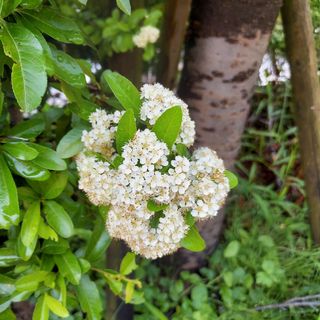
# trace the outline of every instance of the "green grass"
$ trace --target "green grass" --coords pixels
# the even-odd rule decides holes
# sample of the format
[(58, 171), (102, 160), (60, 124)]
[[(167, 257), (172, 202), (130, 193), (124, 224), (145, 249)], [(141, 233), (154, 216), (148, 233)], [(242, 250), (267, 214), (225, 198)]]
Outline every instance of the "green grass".
[[(320, 250), (313, 248), (310, 230), (299, 151), (297, 144), (297, 130), (294, 124), (291, 109), (291, 90), (287, 83), (258, 88), (254, 98), (254, 105), (242, 143), (242, 150), (236, 166), (240, 177), (239, 187), (230, 195), (227, 213), (227, 226), (222, 241), (214, 253), (208, 260), (208, 265), (197, 273), (183, 272), (172, 280), (172, 269), (164, 270), (149, 262), (144, 261), (136, 274), (143, 279), (145, 296), (149, 302), (163, 312), (169, 319), (180, 320), (193, 320), (273, 319), (277, 320), (298, 319), (318, 319), (320, 309), (312, 308), (297, 308), (256, 311), (255, 307), (277, 303), (296, 297), (320, 293)], [(157, 319), (155, 313), (151, 315), (142, 304), (136, 307), (135, 320)]]

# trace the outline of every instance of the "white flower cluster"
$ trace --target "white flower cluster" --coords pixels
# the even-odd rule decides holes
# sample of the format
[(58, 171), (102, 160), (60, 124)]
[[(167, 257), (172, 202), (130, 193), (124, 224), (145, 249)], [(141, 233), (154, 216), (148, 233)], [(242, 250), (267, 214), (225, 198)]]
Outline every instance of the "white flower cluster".
[(159, 29), (155, 27), (151, 26), (147, 25), (149, 26), (143, 26), (137, 34), (133, 36), (133, 41), (135, 45), (139, 48), (144, 48), (150, 43), (154, 43), (158, 40), (160, 33)]
[[(208, 148), (201, 148), (195, 151), (190, 158), (179, 155), (174, 150), (170, 151), (165, 143), (158, 140), (156, 135), (150, 129), (138, 130), (133, 139), (123, 147), (121, 156), (124, 161), (117, 167), (112, 164), (118, 155), (114, 147), (117, 124), (122, 114), (118, 111), (112, 114), (108, 114), (104, 111), (98, 110), (91, 115), (90, 120), (93, 130), (83, 132), (82, 140), (85, 146), (84, 150), (77, 158), (77, 165), (80, 177), (79, 184), (80, 189), (84, 190), (93, 204), (110, 206), (106, 224), (107, 230), (112, 237), (124, 240), (133, 251), (148, 258), (154, 259), (173, 252), (178, 249), (189, 228), (185, 221), (186, 213), (190, 212), (196, 219), (203, 219), (215, 216), (223, 203), (229, 190), (229, 183), (224, 174), (224, 166), (222, 160), (217, 157), (216, 153)], [(141, 111), (141, 120), (148, 120), (150, 124), (154, 124), (156, 119), (170, 106), (170, 101), (181, 106), (185, 116), (180, 135), (177, 140), (185, 144), (189, 141), (188, 145), (192, 144), (194, 138), (185, 123), (193, 123), (190, 119), (187, 107), (182, 101), (175, 97), (173, 93), (159, 85), (145, 85), (142, 89), (143, 104)], [(150, 201), (154, 204), (163, 206), (163, 210), (159, 212), (149, 210)], [(148, 111), (148, 106), (153, 109)]]
[(153, 85), (145, 84), (141, 89), (141, 94), (143, 101), (141, 109), (141, 119), (149, 122), (149, 124), (153, 125), (162, 113), (166, 110), (173, 106), (180, 106), (183, 114), (181, 130), (180, 134), (176, 142), (178, 143), (182, 143), (188, 147), (192, 146), (194, 142), (195, 136), (195, 126), (194, 121), (191, 120), (189, 113), (188, 107), (181, 99), (177, 98), (173, 92), (168, 89), (163, 87), (161, 84), (158, 83)]

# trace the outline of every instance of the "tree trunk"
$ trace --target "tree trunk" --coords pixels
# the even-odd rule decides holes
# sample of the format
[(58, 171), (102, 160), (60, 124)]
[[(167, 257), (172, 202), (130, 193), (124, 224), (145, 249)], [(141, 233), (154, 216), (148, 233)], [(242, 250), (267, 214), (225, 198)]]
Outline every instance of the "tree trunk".
[(192, 0), (167, 0), (166, 3), (164, 16), (164, 20), (161, 32), (161, 43), (160, 47), (161, 49), (159, 57), (159, 63), (157, 67), (157, 81), (164, 85), (166, 87), (172, 89), (176, 87), (178, 66), (181, 56), (181, 50), (183, 46)]
[[(241, 137), (246, 121), (250, 106), (250, 101), (257, 79), (259, 67), (267, 47), (272, 30), (282, 2), (281, 0), (195, 0), (193, 3), (185, 57), (185, 64), (180, 85), (179, 95), (190, 105), (192, 118), (196, 121), (197, 145), (208, 146), (214, 149), (225, 162), (227, 168), (232, 167), (239, 150)], [(223, 223), (223, 212), (218, 217), (210, 221), (199, 224), (201, 232), (207, 243), (207, 251), (200, 254), (181, 252), (182, 268), (196, 268), (204, 262), (205, 255), (211, 252), (216, 246)]]
[(308, 202), (310, 210), (310, 217), (313, 236), (316, 244), (320, 245), (320, 130), (320, 89), (319, 80), (317, 74), (317, 66), (316, 50), (313, 35), (313, 30), (309, 5), (308, 0), (285, 0), (282, 12), (286, 43), (286, 47), (291, 69), (291, 77), (295, 107), (295, 117), (298, 128), (303, 167), (307, 193)]

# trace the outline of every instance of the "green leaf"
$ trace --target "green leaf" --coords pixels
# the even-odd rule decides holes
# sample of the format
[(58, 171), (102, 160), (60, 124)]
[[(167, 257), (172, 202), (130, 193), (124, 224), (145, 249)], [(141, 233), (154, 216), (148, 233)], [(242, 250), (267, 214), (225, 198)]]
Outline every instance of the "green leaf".
[(192, 287), (191, 294), (192, 304), (195, 309), (201, 310), (201, 309), (205, 303), (206, 304), (208, 300), (208, 290), (206, 286), (202, 283), (197, 284), (193, 289)]
[(137, 130), (133, 110), (129, 109), (124, 113), (119, 122), (117, 127), (116, 136), (116, 148), (118, 153), (121, 154), (123, 146), (124, 146), (132, 139), (133, 139)]
[(0, 313), (0, 320), (17, 320), (15, 313), (10, 309), (6, 309), (6, 310)]
[(131, 13), (131, 9), (130, 0), (117, 0), (117, 5), (125, 14), (130, 15)]
[(38, 151), (34, 149), (22, 142), (8, 142), (2, 146), (2, 149), (8, 153), (12, 156), (20, 160), (31, 160), (37, 157), (38, 153)]
[(240, 243), (236, 240), (232, 240), (225, 249), (224, 252), (224, 257), (226, 258), (230, 258), (234, 257), (238, 254), (240, 247)]
[(107, 70), (103, 72), (102, 76), (109, 86), (115, 96), (121, 104), (125, 110), (133, 109), (136, 118), (139, 118), (141, 105), (140, 94), (136, 87), (127, 79), (116, 72), (112, 72), (111, 70)]
[(84, 40), (81, 31), (75, 22), (71, 19), (61, 15), (62, 14), (58, 11), (48, 7), (44, 7), (39, 11), (24, 11), (23, 14), (29, 18), (38, 29), (42, 32), (57, 40), (62, 42), (69, 43), (82, 44)]
[(130, 303), (132, 299), (134, 292), (134, 283), (132, 282), (128, 282), (126, 286), (125, 293), (125, 303)]
[(81, 151), (83, 147), (83, 142), (82, 144), (81, 139), (82, 133), (84, 129), (83, 127), (76, 127), (69, 131), (60, 141), (58, 145), (56, 150), (59, 156), (63, 159), (64, 159), (72, 157), (77, 154)]
[(52, 200), (48, 201), (45, 201), (44, 205), (44, 209), (43, 209), (46, 216), (46, 219), (49, 225), (61, 236), (65, 238), (68, 238), (72, 236), (74, 232), (73, 222), (68, 214), (61, 205), (56, 202)]
[(100, 320), (102, 316), (102, 312), (103, 308), (102, 307), (100, 295), (97, 286), (95, 282), (91, 281), (88, 275), (82, 275), (80, 283), (78, 287), (76, 287), (77, 296), (79, 300), (82, 311), (86, 313), (88, 320)]
[(0, 17), (3, 18), (4, 18), (13, 12), (18, 5), (20, 4), (21, 0), (9, 0), (11, 1), (5, 0), (0, 0)]
[(42, 294), (38, 299), (34, 310), (32, 320), (48, 320), (49, 318), (49, 309), (46, 303), (44, 294), (43, 296)]
[(52, 173), (49, 179), (45, 181), (41, 182), (35, 182), (31, 183), (32, 187), (34, 187), (37, 191), (41, 193), (45, 199), (53, 199), (58, 197), (64, 190), (67, 184), (68, 180), (68, 176), (66, 172), (59, 172), (57, 173)]
[(157, 120), (152, 129), (157, 136), (159, 140), (160, 140), (166, 143), (169, 149), (171, 149), (177, 138), (179, 134), (181, 126), (182, 120), (182, 112), (181, 107), (175, 106), (166, 110)]
[[(3, 295), (9, 295), (15, 291), (15, 287), (14, 283), (15, 283), (14, 279), (12, 279), (2, 274), (0, 274), (0, 296)], [(0, 258), (1, 260), (1, 256), (0, 254)], [(2, 249), (4, 249), (3, 247)]]
[(168, 207), (168, 204), (160, 204), (151, 199), (149, 199), (147, 203), (147, 206), (148, 210), (153, 211), (151, 212), (156, 212), (164, 210)]
[(22, 0), (20, 6), (21, 4), (21, 7), (28, 9), (34, 9), (38, 7), (39, 7), (43, 0)]
[(52, 55), (52, 59), (54, 68), (54, 73), (57, 78), (64, 81), (70, 85), (77, 88), (83, 88), (86, 84), (86, 80), (81, 68), (76, 60), (66, 53), (60, 50), (56, 49), (56, 46), (50, 45)]
[(230, 189), (231, 189), (235, 188), (238, 184), (238, 179), (236, 175), (230, 171), (229, 170), (225, 170), (224, 173), (224, 175), (228, 178), (229, 182)]
[(55, 231), (46, 224), (42, 218), (41, 217), (38, 232), (39, 237), (40, 237), (44, 239), (50, 239), (54, 241), (58, 241), (58, 236)]
[(168, 319), (158, 308), (151, 304), (147, 302), (144, 302), (144, 305), (148, 310), (156, 319), (161, 320), (168, 320)]
[(188, 158), (190, 158), (190, 153), (187, 147), (183, 144), (180, 143), (176, 145), (176, 151), (178, 155)]
[(181, 246), (188, 250), (192, 251), (197, 252), (203, 251), (205, 249), (206, 245), (204, 240), (199, 233), (195, 225), (193, 225), (189, 230), (186, 235), (182, 240), (180, 244), (181, 244)]
[(29, 119), (31, 120), (26, 120), (18, 124), (9, 130), (8, 135), (10, 136), (27, 138), (28, 139), (37, 137), (38, 135), (44, 131), (45, 127), (45, 123), (42, 115), (40, 117)]
[(60, 255), (56, 255), (55, 254), (54, 259), (57, 265), (62, 276), (67, 278), (72, 284), (77, 285), (79, 284), (81, 277), (81, 268), (77, 259), (75, 255), (69, 250), (65, 253)]
[(47, 147), (38, 144), (32, 143), (28, 144), (39, 152), (39, 154), (32, 162), (38, 165), (43, 168), (51, 170), (60, 171), (66, 170), (67, 166), (65, 161), (60, 158), (56, 151), (53, 150)]
[(42, 247), (42, 252), (46, 254), (57, 255), (65, 253), (69, 248), (69, 242), (62, 238), (59, 238), (58, 241), (49, 240), (45, 240)]
[(14, 249), (10, 248), (0, 248), (0, 267), (7, 267), (13, 265), (15, 265), (20, 259), (19, 255), (18, 257)]
[[(47, 85), (47, 78), (45, 70), (45, 65), (42, 46), (34, 35), (27, 28), (13, 24), (6, 23), (3, 29), (3, 33), (1, 37), (4, 49), (6, 55), (10, 57), (15, 63), (12, 68), (12, 73), (11, 78), (13, 91), (18, 102), (23, 111), (31, 111), (40, 105), (42, 97), (46, 91)], [(33, 62), (37, 60), (37, 64)]]
[(120, 273), (124, 275), (128, 275), (129, 274), (138, 267), (135, 261), (136, 256), (135, 255), (134, 253), (130, 252), (128, 252), (122, 260), (120, 266)]
[(105, 253), (111, 242), (111, 238), (106, 231), (105, 226), (101, 218), (98, 218), (96, 222), (90, 238), (86, 249), (85, 258), (89, 260), (90, 261), (95, 261), (100, 259)]
[(38, 201), (34, 201), (30, 206), (24, 216), (21, 229), (21, 239), (23, 244), (27, 247), (31, 246), (31, 245), (34, 241), (36, 239), (40, 221), (40, 202)]
[(18, 279), (17, 280), (15, 284), (16, 288), (16, 290), (21, 292), (26, 291), (36, 291), (41, 281), (42, 283), (46, 278), (48, 274), (48, 272), (39, 270), (23, 276)]
[(11, 170), (18, 175), (31, 180), (41, 181), (46, 180), (50, 177), (50, 173), (48, 170), (44, 169), (30, 161), (27, 161), (19, 160), (6, 153), (4, 153), (6, 157), (7, 162)]
[(16, 249), (19, 256), (22, 260), (27, 261), (31, 258), (33, 254), (37, 244), (38, 240), (38, 236), (36, 234), (36, 236), (33, 240), (33, 241), (29, 246), (25, 246), (22, 241), (21, 236), (21, 232), (18, 238)]
[(20, 216), (18, 198), (16, 186), (9, 169), (2, 155), (0, 153), (0, 229), (9, 229), (11, 225), (18, 225)]
[(68, 310), (64, 307), (60, 301), (45, 293), (44, 296), (44, 303), (48, 306), (49, 310), (55, 314), (59, 317), (65, 318), (69, 316), (69, 314)]

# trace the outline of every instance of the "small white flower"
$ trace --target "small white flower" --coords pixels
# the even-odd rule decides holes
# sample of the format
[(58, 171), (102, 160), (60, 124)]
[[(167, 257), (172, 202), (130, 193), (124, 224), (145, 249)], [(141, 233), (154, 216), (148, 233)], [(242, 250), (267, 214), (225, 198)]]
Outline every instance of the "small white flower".
[(150, 43), (155, 43), (158, 39), (160, 34), (160, 30), (158, 28), (151, 26), (144, 26), (140, 29), (139, 33), (133, 36), (133, 42), (136, 46), (140, 48), (144, 48)]

